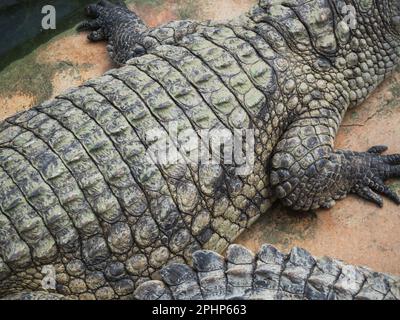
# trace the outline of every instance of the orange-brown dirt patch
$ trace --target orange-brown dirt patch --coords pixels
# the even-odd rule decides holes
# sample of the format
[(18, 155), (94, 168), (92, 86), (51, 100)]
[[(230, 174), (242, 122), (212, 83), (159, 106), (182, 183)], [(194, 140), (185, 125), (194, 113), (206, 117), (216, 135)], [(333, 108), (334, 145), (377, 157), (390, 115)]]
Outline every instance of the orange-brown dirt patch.
[(257, 2), (253, 0), (221, 0), (219, 1), (209, 0), (202, 1), (201, 9), (202, 17), (207, 17), (207, 19), (216, 20), (221, 21), (231, 19), (247, 11), (250, 7)]
[(167, 22), (175, 20), (179, 18), (177, 12), (178, 5), (176, 1), (164, 1), (159, 5), (155, 6), (154, 4), (140, 4), (142, 5), (134, 4), (130, 4), (128, 7), (139, 15), (148, 26), (153, 27), (158, 26)]
[[(25, 94), (17, 92), (10, 96), (0, 96), (0, 119), (4, 119), (16, 113), (30, 108), (33, 103), (34, 99), (32, 96), (25, 95)], [(18, 109), (16, 111), (15, 105), (18, 105)]]

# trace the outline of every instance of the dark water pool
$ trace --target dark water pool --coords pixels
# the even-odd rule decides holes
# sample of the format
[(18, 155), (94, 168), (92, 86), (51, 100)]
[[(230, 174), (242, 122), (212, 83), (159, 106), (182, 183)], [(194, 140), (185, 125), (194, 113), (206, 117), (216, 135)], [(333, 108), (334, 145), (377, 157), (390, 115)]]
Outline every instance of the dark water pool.
[[(0, 0), (0, 71), (12, 62), (28, 54), (36, 48), (58, 34), (66, 30), (71, 28), (84, 18), (83, 14), (83, 10), (86, 5), (90, 3), (96, 2), (96, 0)], [(56, 30), (42, 30), (42, 20), (44, 16), (41, 12), (44, 5), (53, 5), (56, 10)]]

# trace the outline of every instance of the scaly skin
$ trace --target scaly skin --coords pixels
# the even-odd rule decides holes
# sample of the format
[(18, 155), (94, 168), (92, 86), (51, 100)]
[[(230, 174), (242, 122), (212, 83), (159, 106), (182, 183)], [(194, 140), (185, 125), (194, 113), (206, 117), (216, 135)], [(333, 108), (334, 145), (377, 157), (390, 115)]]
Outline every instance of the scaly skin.
[[(209, 249), (221, 253), (231, 243), (278, 199), (298, 211), (332, 206), (336, 200), (352, 192), (381, 205), (380, 193), (399, 203), (399, 197), (384, 185), (384, 180), (400, 176), (400, 155), (382, 156), (385, 147), (377, 146), (365, 153), (333, 150), (334, 138), (346, 110), (361, 103), (398, 63), (400, 39), (400, 6), (396, 0), (374, 1), (346, 1), (356, 7), (357, 26), (349, 30), (342, 13), (343, 1), (325, 0), (277, 2), (261, 0), (249, 13), (226, 24), (204, 23), (189, 21), (174, 22), (155, 29), (148, 29), (133, 12), (105, 1), (88, 7), (87, 14), (96, 20), (82, 23), (80, 29), (91, 29), (90, 40), (109, 40), (109, 50), (116, 62), (125, 65), (37, 107), (8, 119), (0, 124), (0, 296), (41, 290), (42, 266), (54, 265), (57, 282), (56, 293), (69, 298), (90, 299), (129, 298), (140, 284), (159, 277), (159, 270), (168, 263), (191, 263), (192, 253), (199, 249)], [(200, 129), (222, 129), (232, 132), (245, 129), (254, 129), (255, 149), (254, 167), (250, 175), (237, 175), (236, 171), (242, 164), (207, 164), (194, 162), (165, 165), (144, 154), (156, 143), (147, 135), (152, 129), (165, 133), (173, 121), (180, 132), (185, 131), (201, 138), (201, 146), (208, 148)], [(184, 136), (170, 142), (170, 148), (185, 145)], [(180, 149), (179, 155), (184, 158), (185, 150)]]
[(400, 300), (400, 278), (373, 271), (367, 268), (348, 265), (340, 261), (326, 257), (322, 258), (315, 258), (302, 248), (293, 248), (289, 254), (283, 254), (271, 245), (264, 245), (256, 255), (244, 247), (237, 245), (232, 245), (227, 250), (226, 259), (213, 251), (198, 251), (193, 254), (193, 268), (180, 264), (172, 264), (162, 269), (161, 273), (163, 281), (155, 280), (147, 282), (139, 286), (135, 293), (136, 298), (142, 300), (228, 300), (232, 299), (247, 300)]

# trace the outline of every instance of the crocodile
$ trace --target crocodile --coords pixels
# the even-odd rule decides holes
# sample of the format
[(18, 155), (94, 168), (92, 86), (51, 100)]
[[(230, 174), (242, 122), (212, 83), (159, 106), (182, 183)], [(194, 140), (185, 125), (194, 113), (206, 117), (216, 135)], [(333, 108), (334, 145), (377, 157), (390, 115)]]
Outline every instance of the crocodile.
[(215, 252), (207, 250), (201, 250), (193, 253), (193, 267), (183, 264), (169, 264), (161, 270), (162, 281), (154, 280), (143, 283), (135, 291), (135, 298), (141, 300), (290, 300), (400, 300), (400, 277), (375, 272), (369, 268), (350, 265), (338, 260), (328, 257), (316, 258), (304, 249), (296, 247), (288, 254), (284, 254), (271, 245), (264, 244), (256, 255), (243, 246), (233, 244), (228, 247), (225, 258)]
[[(124, 299), (168, 296), (169, 288), (177, 285), (174, 275), (190, 280), (208, 268), (191, 270), (188, 265), (199, 262), (198, 255), (209, 254), (216, 258), (277, 201), (294, 210), (305, 211), (334, 206), (336, 202), (351, 193), (383, 206), (382, 194), (400, 205), (400, 198), (384, 181), (400, 176), (400, 154), (386, 155), (387, 147), (379, 144), (364, 152), (334, 149), (334, 140), (345, 112), (359, 105), (395, 69), (400, 57), (400, 3), (396, 0), (261, 0), (247, 13), (229, 22), (174, 21), (151, 29), (121, 2), (114, 4), (104, 0), (85, 8), (89, 19), (78, 26), (79, 31), (89, 31), (90, 41), (107, 41), (109, 55), (120, 67), (0, 123), (0, 297), (28, 299)], [(295, 248), (289, 256), (271, 258), (277, 267), (285, 265), (295, 280), (310, 282), (314, 271), (320, 270), (324, 279), (338, 270), (336, 282), (320, 281), (320, 291), (329, 292), (325, 297), (357, 297), (376, 277), (365, 271), (354, 272), (357, 276), (347, 277), (357, 267), (329, 266)], [(262, 248), (257, 259), (243, 248), (228, 249), (226, 277), (230, 277), (230, 262), (239, 266), (231, 275), (254, 274), (239, 268), (242, 262), (251, 266), (270, 262), (268, 246)], [(382, 274), (386, 288), (378, 287), (384, 298), (398, 297), (398, 282)], [(339, 294), (332, 288), (340, 287), (341, 275), (352, 288)], [(248, 293), (221, 293), (221, 298), (253, 296)], [(277, 292), (288, 283), (283, 269)], [(293, 296), (314, 297), (294, 290)], [(55, 278), (47, 284), (49, 269)], [(282, 297), (280, 292), (269, 297)]]

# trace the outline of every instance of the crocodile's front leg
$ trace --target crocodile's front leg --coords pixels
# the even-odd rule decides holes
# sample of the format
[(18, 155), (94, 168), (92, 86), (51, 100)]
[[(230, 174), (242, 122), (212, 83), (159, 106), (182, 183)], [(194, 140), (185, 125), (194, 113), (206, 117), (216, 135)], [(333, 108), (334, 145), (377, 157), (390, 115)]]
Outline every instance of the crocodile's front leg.
[[(270, 180), (277, 196), (285, 205), (297, 210), (304, 210), (333, 207), (335, 201), (353, 193), (382, 206), (383, 202), (379, 194), (383, 194), (400, 205), (400, 198), (384, 184), (387, 179), (400, 177), (400, 155), (385, 156), (381, 155), (388, 148), (380, 146), (371, 148), (368, 152), (354, 152), (334, 149), (334, 139), (347, 109), (361, 104), (368, 96), (392, 71), (399, 62), (400, 50), (398, 41), (400, 8), (397, 1), (388, 0), (377, 4), (370, 1), (349, 1), (357, 12), (355, 26), (346, 25), (346, 18), (331, 12), (330, 8), (324, 13), (320, 11), (320, 21), (313, 20), (326, 1), (310, 1), (303, 5), (296, 1), (291, 10), (308, 23), (310, 34), (315, 36), (313, 52), (316, 54), (313, 65), (297, 79), (292, 79), (290, 88), (295, 88), (299, 103), (289, 125), (276, 147), (272, 158)], [(332, 1), (338, 12), (345, 11), (341, 1)], [(328, 32), (321, 27), (323, 19), (332, 23), (325, 22)], [(268, 14), (258, 20), (268, 20)], [(270, 2), (266, 1), (267, 7), (271, 9)], [(281, 4), (286, 9), (291, 5)], [(337, 43), (333, 33), (339, 38)]]
[[(383, 181), (400, 176), (400, 155), (380, 155), (388, 148), (381, 146), (373, 147), (367, 152), (355, 152), (339, 150), (334, 150), (334, 139), (337, 128), (337, 123), (341, 123), (338, 114), (326, 109), (320, 108), (318, 111), (321, 117), (316, 118), (309, 115), (299, 119), (286, 132), (278, 145), (272, 162), (271, 183), (275, 188), (276, 194), (284, 204), (297, 210), (305, 210), (332, 207), (336, 201), (352, 193), (356, 194), (381, 206), (384, 202), (378, 193), (385, 195), (400, 205), (400, 197), (385, 185)], [(330, 118), (321, 116), (325, 114), (330, 114)]]

